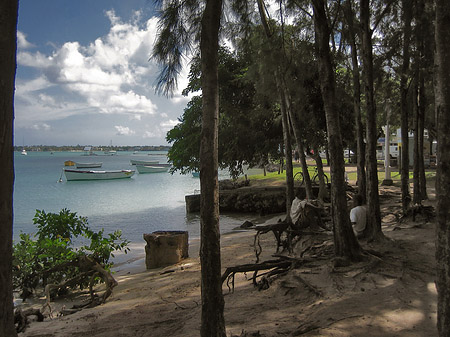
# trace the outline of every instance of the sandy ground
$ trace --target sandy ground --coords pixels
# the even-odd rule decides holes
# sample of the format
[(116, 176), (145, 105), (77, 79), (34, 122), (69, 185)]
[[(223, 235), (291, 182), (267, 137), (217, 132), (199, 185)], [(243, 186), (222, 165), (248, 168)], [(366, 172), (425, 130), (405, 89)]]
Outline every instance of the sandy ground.
[[(296, 253), (305, 252), (298, 268), (292, 270), (287, 274), (274, 278), (267, 290), (257, 290), (249, 279), (252, 275), (236, 274), (234, 291), (230, 291), (225, 282), (223, 289), (225, 297), (225, 319), (228, 336), (436, 336), (436, 291), (434, 283), (434, 221), (426, 222), (420, 215), (415, 221), (398, 222), (397, 217), (400, 211), (399, 187), (380, 187), (380, 198), (382, 205), (383, 231), (388, 239), (381, 243), (361, 242), (362, 246), (373, 254), (368, 254), (364, 261), (347, 267), (334, 268), (332, 263), (333, 253), (331, 233), (321, 233), (313, 237), (307, 236), (297, 244)], [(190, 258), (177, 265), (150, 271), (146, 271), (142, 262), (135, 264), (132, 269), (123, 270), (114, 276), (120, 284), (114, 290), (113, 294), (104, 305), (84, 310), (68, 316), (48, 318), (43, 322), (32, 322), (26, 332), (19, 335), (25, 337), (100, 336), (104, 337), (155, 336), (199, 336), (201, 307), (200, 288), (200, 268), (198, 254), (198, 244), (190, 246)], [(255, 231), (239, 232), (222, 236), (222, 269), (237, 265), (256, 262), (253, 245)], [(274, 236), (269, 233), (261, 236), (261, 261), (272, 259), (276, 248)], [(70, 302), (53, 303), (56, 313), (63, 303), (69, 308)], [(433, 190), (429, 190), (429, 205), (434, 203)]]

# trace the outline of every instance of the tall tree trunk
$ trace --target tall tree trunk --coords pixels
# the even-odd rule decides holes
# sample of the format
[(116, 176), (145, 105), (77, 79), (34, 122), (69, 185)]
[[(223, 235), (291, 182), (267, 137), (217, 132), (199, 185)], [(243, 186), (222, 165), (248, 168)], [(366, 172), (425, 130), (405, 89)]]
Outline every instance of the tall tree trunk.
[(383, 236), (381, 229), (381, 216), (379, 200), (378, 183), (378, 177), (376, 153), (377, 138), (376, 115), (376, 108), (374, 96), (373, 62), (372, 45), (372, 40), (370, 26), (370, 17), (369, 0), (360, 0), (362, 35), (362, 48), (363, 70), (365, 86), (365, 91), (367, 110), (366, 122), (367, 126), (366, 136), (367, 140), (367, 151), (366, 155), (367, 167), (367, 191), (368, 213), (367, 230), (371, 239), (376, 239)]
[(425, 11), (425, 5), (424, 0), (417, 0), (416, 8), (418, 24), (418, 28), (416, 34), (417, 38), (418, 66), (418, 111), (419, 147), (419, 185), (420, 189), (419, 191), (421, 200), (427, 200), (425, 169), (424, 160), (424, 129), (426, 105), (426, 99), (424, 75), (425, 69), (424, 70), (425, 49), (425, 39), (424, 32), (426, 28)]
[(438, 292), (437, 319), (437, 326), (440, 337), (450, 336), (450, 134), (448, 130), (450, 130), (450, 51), (449, 47), (450, 35), (450, 2), (447, 0), (436, 0), (436, 25), (435, 29), (436, 49), (436, 73), (437, 81), (435, 89), (436, 108), (438, 135), (438, 158), (436, 186), (437, 200), (436, 260), (437, 270), (437, 278), (436, 283)]
[[(286, 201), (287, 219), (290, 223), (290, 211), (292, 202), (294, 198), (294, 186), (293, 175), (292, 154), (292, 150), (288, 109), (290, 109), (290, 101), (288, 101), (288, 94), (284, 84), (283, 73), (279, 67), (274, 73), (277, 89), (280, 99), (284, 144), (285, 148), (286, 168)], [(270, 31), (269, 23), (267, 19), (263, 0), (257, 0), (259, 15), (268, 41), (272, 48), (271, 53), (275, 53), (272, 35)]]
[(291, 137), (288, 116), (286, 104), (285, 92), (281, 88), (281, 81), (278, 74), (276, 77), (278, 92), (280, 96), (280, 100), (282, 121), (283, 136), (285, 148), (286, 168), (286, 211), (287, 221), (290, 222), (290, 213), (292, 202), (294, 199), (294, 188), (293, 173), (292, 154), (292, 150)]
[(362, 195), (365, 204), (366, 198), (366, 181), (365, 160), (366, 150), (365, 152), (364, 132), (361, 115), (361, 97), (360, 78), (358, 57), (357, 53), (356, 34), (353, 22), (355, 17), (352, 7), (352, 0), (348, 0), (346, 8), (346, 20), (348, 24), (351, 48), (352, 67), (353, 87), (353, 106), (356, 130), (357, 142), (357, 179), (358, 193)]
[(330, 52), (329, 47), (329, 39), (330, 33), (323, 0), (312, 0), (314, 15), (314, 21), (316, 44), (319, 66), (319, 76), (326, 117), (328, 136), (328, 143), (330, 154), (331, 190), (332, 213), (333, 221), (335, 253), (336, 256), (351, 260), (359, 260), (361, 256), (361, 250), (359, 244), (354, 235), (350, 222), (347, 206), (345, 180), (345, 170), (339, 116), (336, 106), (335, 81)]
[(14, 323), (12, 277), (12, 245), (13, 223), (13, 196), (14, 174), (13, 151), (13, 130), (14, 108), (14, 96), (16, 65), (16, 47), (18, 0), (7, 0), (0, 2), (0, 112), (0, 159), (2, 164), (0, 168), (2, 179), (0, 186), (0, 287), (0, 336), (17, 336)]
[(412, 12), (411, 0), (402, 0), (403, 20), (403, 57), (400, 77), (400, 98), (401, 120), (401, 151), (400, 155), (401, 159), (400, 167), (401, 173), (402, 207), (403, 214), (407, 214), (409, 205), (411, 199), (409, 185), (409, 119), (408, 104), (407, 100), (408, 96), (408, 78), (410, 63), (410, 48)]
[(201, 294), (202, 300), (201, 337), (226, 337), (224, 314), (224, 301), (222, 292), (220, 242), (218, 191), (218, 128), (219, 106), (218, 73), (218, 37), (222, 7), (222, 0), (207, 0), (201, 23), (201, 38), (200, 47), (201, 53), (203, 102), (202, 111), (202, 127), (200, 159), (201, 208), (200, 212), (201, 224), (201, 244), (200, 248), (201, 270)]
[(293, 133), (295, 138), (299, 153), (299, 159), (301, 164), (305, 185), (306, 198), (310, 200), (314, 198), (312, 190), (312, 186), (311, 179), (309, 174), (308, 167), (306, 160), (305, 152), (302, 140), (300, 134), (300, 128), (299, 124), (292, 107), (289, 91), (286, 86), (284, 78), (281, 79), (282, 89), (281, 89), (285, 94), (286, 106), (288, 118), (292, 127)]
[[(421, 204), (420, 185), (420, 181), (419, 177), (420, 171), (420, 152), (419, 136), (420, 132), (419, 127), (419, 123), (418, 88), (418, 79), (416, 74), (416, 78), (414, 81), (413, 98), (413, 108), (414, 118), (413, 127), (414, 131), (413, 148), (413, 204)], [(417, 75), (418, 70), (417, 63), (416, 66), (416, 73)]]

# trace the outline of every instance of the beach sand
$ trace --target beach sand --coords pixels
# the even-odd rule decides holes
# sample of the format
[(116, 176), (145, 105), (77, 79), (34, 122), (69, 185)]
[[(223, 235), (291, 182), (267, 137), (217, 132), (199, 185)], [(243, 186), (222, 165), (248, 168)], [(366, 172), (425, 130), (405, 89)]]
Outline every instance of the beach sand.
[[(400, 203), (398, 187), (380, 187), (384, 231), (389, 240), (381, 243), (362, 243), (363, 247), (377, 253), (378, 257), (372, 256), (365, 261), (346, 267), (334, 268), (332, 261), (332, 233), (322, 234), (322, 244), (315, 243), (316, 254), (310, 255), (301, 266), (274, 279), (267, 290), (257, 290), (249, 279), (253, 274), (236, 274), (234, 291), (230, 291), (225, 282), (223, 287), (227, 336), (437, 336), (436, 323), (436, 291), (434, 283), (434, 222), (420, 221), (397, 223), (395, 213)], [(200, 265), (197, 241), (190, 244), (190, 257), (177, 265), (146, 271), (143, 259), (135, 261), (127, 267), (122, 266), (114, 276), (119, 283), (106, 303), (98, 307), (85, 309), (68, 316), (48, 318), (43, 322), (32, 322), (29, 328), (19, 336), (33, 337), (98, 336), (104, 337), (159, 336), (199, 336), (201, 310)], [(254, 241), (255, 231), (240, 231), (221, 236), (222, 258), (222, 270), (228, 267), (255, 262)], [(272, 233), (261, 235), (261, 261), (274, 259), (276, 244)], [(72, 301), (64, 299), (52, 303), (55, 315), (63, 304), (68, 308)], [(72, 299), (74, 303), (79, 300), (79, 296)], [(275, 222), (276, 217), (267, 221)]]

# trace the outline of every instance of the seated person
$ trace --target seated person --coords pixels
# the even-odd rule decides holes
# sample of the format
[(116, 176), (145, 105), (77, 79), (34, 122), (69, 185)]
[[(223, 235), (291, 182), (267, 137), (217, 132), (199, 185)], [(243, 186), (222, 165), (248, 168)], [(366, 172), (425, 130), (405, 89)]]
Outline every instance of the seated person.
[(353, 198), (353, 207), (350, 212), (350, 218), (355, 236), (358, 238), (362, 237), (366, 226), (366, 222), (367, 212), (366, 207), (362, 205), (363, 201), (362, 195), (356, 194)]

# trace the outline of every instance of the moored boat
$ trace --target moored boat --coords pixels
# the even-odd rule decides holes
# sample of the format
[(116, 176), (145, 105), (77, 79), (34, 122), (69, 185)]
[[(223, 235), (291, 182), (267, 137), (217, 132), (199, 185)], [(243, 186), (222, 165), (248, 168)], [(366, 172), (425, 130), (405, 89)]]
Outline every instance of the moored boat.
[(170, 166), (158, 166), (140, 165), (136, 165), (136, 167), (137, 171), (141, 174), (146, 173), (154, 173), (167, 172)]
[(27, 155), (27, 152), (24, 147), (21, 152), (21, 155)]
[(116, 179), (131, 178), (135, 174), (135, 170), (107, 170), (109, 171), (103, 170), (99, 171), (95, 170), (81, 170), (67, 169), (63, 168), (67, 181), (92, 180), (105, 180)]
[(64, 165), (67, 166), (75, 166), (76, 163), (74, 161), (68, 160), (64, 162)]
[(131, 159), (130, 162), (133, 165), (152, 165), (160, 163), (158, 161), (154, 161), (144, 160)]
[(76, 167), (79, 168), (98, 168), (102, 167), (102, 162), (83, 163), (82, 163), (76, 162)]

